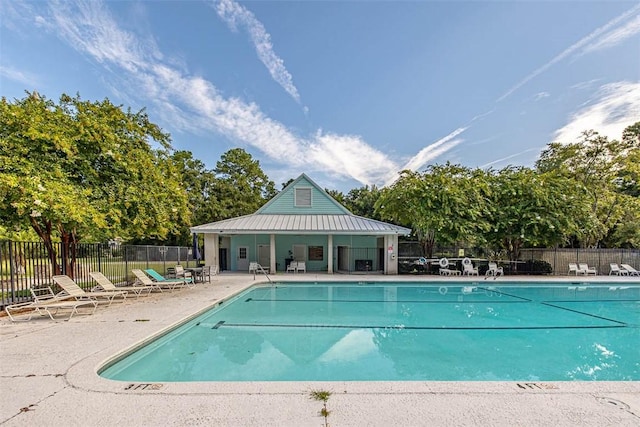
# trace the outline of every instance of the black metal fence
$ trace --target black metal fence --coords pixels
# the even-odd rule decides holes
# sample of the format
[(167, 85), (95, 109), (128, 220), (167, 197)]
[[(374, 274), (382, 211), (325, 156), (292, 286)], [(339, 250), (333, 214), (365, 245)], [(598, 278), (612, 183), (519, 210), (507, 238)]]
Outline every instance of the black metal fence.
[(134, 279), (131, 270), (138, 268), (143, 269), (152, 268), (164, 275), (168, 268), (180, 264), (186, 267), (196, 266), (197, 261), (192, 258), (192, 247), (115, 245), (103, 244), (78, 244), (74, 252), (69, 254), (65, 260), (62, 244), (55, 242), (53, 246), (54, 252), (50, 254), (43, 242), (28, 242), (0, 241), (0, 307), (32, 299), (30, 289), (45, 286), (53, 286), (52, 276), (56, 274), (65, 274), (71, 276), (83, 289), (91, 289), (95, 284), (89, 276), (89, 272), (100, 271), (115, 284), (132, 283)]
[[(488, 260), (496, 261), (504, 268), (505, 274), (546, 275), (567, 276), (569, 269), (569, 263), (584, 263), (595, 268), (598, 275), (609, 275), (611, 263), (622, 264), (628, 264), (640, 271), (640, 249), (586, 249), (564, 248), (533, 248), (521, 249), (519, 259), (512, 261), (508, 259), (504, 251), (493, 251), (487, 248), (437, 247), (433, 253), (433, 259), (447, 258), (453, 260), (453, 264), (460, 264), (462, 258), (469, 257), (479, 268), (479, 273), (483, 275), (488, 267)], [(439, 266), (437, 262), (424, 264), (419, 261), (423, 256), (421, 247), (415, 242), (399, 242), (399, 274), (438, 274)], [(456, 266), (461, 270), (461, 265)]]

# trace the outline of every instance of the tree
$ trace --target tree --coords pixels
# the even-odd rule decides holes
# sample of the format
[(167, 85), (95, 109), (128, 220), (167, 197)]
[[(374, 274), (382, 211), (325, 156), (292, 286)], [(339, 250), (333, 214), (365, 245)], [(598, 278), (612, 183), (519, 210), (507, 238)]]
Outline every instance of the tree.
[(262, 170), (258, 161), (253, 159), (244, 149), (234, 148), (223, 154), (214, 171), (216, 175), (215, 191), (221, 206), (219, 220), (253, 213), (276, 194), (275, 185)]
[(584, 218), (589, 218), (589, 205), (580, 189), (574, 186), (573, 180), (550, 173), (539, 174), (530, 169), (522, 167), (507, 167), (492, 176), (490, 200), (490, 228), (486, 235), (488, 242), (496, 248), (502, 248), (506, 250), (510, 260), (514, 261), (518, 259), (521, 248), (525, 246), (553, 246), (562, 242), (582, 227)]
[[(221, 206), (216, 191), (216, 178), (213, 172), (206, 169), (203, 162), (193, 158), (193, 154), (189, 151), (177, 151), (170, 157), (180, 176), (182, 186), (186, 192), (188, 200), (188, 204), (191, 209), (188, 221), (189, 226), (212, 222), (214, 218), (219, 218), (221, 215)], [(191, 245), (191, 237), (187, 227), (182, 227), (179, 234), (170, 235), (166, 243), (177, 245)]]
[(344, 199), (344, 204), (352, 213), (356, 215), (378, 220), (382, 220), (381, 219), (375, 210), (375, 205), (381, 194), (381, 190), (375, 186), (366, 186), (350, 190)]
[[(3, 96), (0, 106), (0, 217), (7, 227), (19, 229), (31, 226), (45, 244), (55, 274), (63, 272), (73, 276), (76, 244), (82, 240), (103, 240), (117, 236), (124, 239), (152, 237), (160, 239), (177, 230), (188, 215), (187, 199), (178, 175), (168, 157), (170, 147), (169, 136), (149, 120), (144, 110), (135, 113), (112, 104), (109, 100), (91, 102), (63, 94), (57, 104), (34, 92), (22, 99), (9, 102)], [(59, 266), (54, 241), (62, 242), (63, 265)], [(150, 143), (160, 147), (153, 150)]]
[(376, 212), (382, 219), (395, 221), (412, 229), (421, 245), (425, 256), (432, 257), (436, 239), (443, 244), (453, 244), (457, 242), (481, 243), (483, 233), (489, 226), (486, 220), (486, 194), (489, 190), (488, 183), (484, 176), (484, 172), (446, 163), (448, 164), (429, 166), (424, 173), (403, 171), (397, 181), (390, 187), (383, 189), (375, 205)]
[(636, 203), (628, 197), (637, 197), (638, 186), (637, 181), (639, 171), (637, 164), (640, 154), (640, 122), (625, 129), (622, 141), (610, 140), (592, 130), (583, 132), (581, 140), (573, 144), (549, 143), (536, 163), (537, 172), (554, 174), (571, 179), (591, 204), (590, 218), (585, 218), (583, 227), (577, 231), (576, 237), (583, 247), (601, 246), (607, 242), (616, 229), (629, 221), (628, 215), (638, 218)]

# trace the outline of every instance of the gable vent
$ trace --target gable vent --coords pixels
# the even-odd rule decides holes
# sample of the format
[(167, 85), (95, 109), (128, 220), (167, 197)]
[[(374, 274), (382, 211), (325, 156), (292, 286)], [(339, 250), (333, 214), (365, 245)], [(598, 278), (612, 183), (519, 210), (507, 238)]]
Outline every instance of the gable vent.
[(311, 207), (311, 202), (312, 188), (295, 188), (295, 207)]

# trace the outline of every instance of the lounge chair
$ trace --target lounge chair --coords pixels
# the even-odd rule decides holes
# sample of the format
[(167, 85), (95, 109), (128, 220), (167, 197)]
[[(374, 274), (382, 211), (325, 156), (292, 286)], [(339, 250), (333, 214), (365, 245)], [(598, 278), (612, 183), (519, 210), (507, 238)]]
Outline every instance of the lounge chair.
[(158, 288), (154, 285), (150, 286), (124, 286), (119, 288), (114, 285), (103, 273), (99, 272), (90, 272), (89, 274), (96, 282), (98, 287), (105, 291), (116, 291), (120, 290), (129, 291), (133, 293), (138, 297), (141, 295), (149, 295), (153, 290)]
[(569, 263), (568, 275), (571, 275), (572, 273), (576, 275), (578, 275), (578, 267), (577, 263)]
[[(53, 316), (60, 310), (71, 310), (68, 320), (70, 320), (74, 314), (78, 313), (78, 308), (83, 307), (93, 308), (91, 314), (94, 313), (97, 307), (97, 301), (87, 298), (78, 298), (67, 296), (57, 296), (50, 287), (44, 288), (30, 289), (34, 301), (12, 304), (5, 307), (5, 311), (12, 322), (23, 321), (27, 321), (31, 319), (35, 313), (42, 315), (47, 315), (53, 320), (55, 320)], [(28, 312), (29, 316), (25, 319), (16, 319), (13, 315)]]
[(637, 270), (633, 267), (628, 264), (621, 264), (621, 267), (625, 269), (627, 272), (629, 276), (640, 276), (640, 271)]
[(595, 267), (589, 267), (588, 264), (584, 263), (580, 263), (578, 266), (578, 272), (579, 274), (590, 275), (597, 275), (597, 271)]
[(126, 299), (127, 291), (122, 290), (110, 291), (92, 291), (88, 292), (83, 290), (73, 279), (66, 275), (58, 275), (52, 277), (55, 283), (62, 288), (63, 293), (57, 295), (61, 296), (65, 294), (77, 298), (90, 298), (95, 300), (100, 303), (101, 302), (108, 303), (109, 307), (116, 297), (121, 297), (123, 301)]
[(493, 276), (504, 275), (504, 271), (503, 267), (498, 267), (497, 263), (493, 262), (489, 262), (488, 265), (488, 269), (485, 273), (486, 276), (492, 275)]
[(439, 274), (442, 275), (461, 275), (460, 271), (453, 269), (453, 270), (448, 268), (449, 266), (449, 262), (447, 258), (443, 258), (439, 260)]
[(617, 263), (611, 263), (610, 266), (610, 270), (609, 275), (615, 275), (619, 276), (624, 275), (628, 275), (629, 273), (626, 269), (622, 268), (619, 267)]
[[(148, 275), (152, 279), (151, 282), (157, 286), (165, 288), (168, 288), (172, 290), (178, 288), (188, 287), (193, 288), (195, 285), (191, 276), (180, 278), (172, 279), (168, 279), (163, 276), (159, 273), (153, 269), (145, 269), (143, 275)], [(148, 285), (148, 283), (144, 283), (142, 284)]]

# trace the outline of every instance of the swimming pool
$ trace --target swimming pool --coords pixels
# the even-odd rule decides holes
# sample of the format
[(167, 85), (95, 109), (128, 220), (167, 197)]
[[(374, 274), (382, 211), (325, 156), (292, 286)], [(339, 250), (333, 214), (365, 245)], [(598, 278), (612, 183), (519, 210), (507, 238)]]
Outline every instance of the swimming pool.
[(490, 286), (485, 282), (461, 284), (364, 283), (357, 284), (349, 283), (300, 284), (282, 283), (251, 288), (229, 301), (193, 319), (100, 371), (101, 376), (114, 380), (147, 382), (212, 381), (491, 381), (556, 381), (575, 380), (598, 381), (640, 381), (640, 286), (565, 285), (531, 286), (503, 282), (498, 286)]

